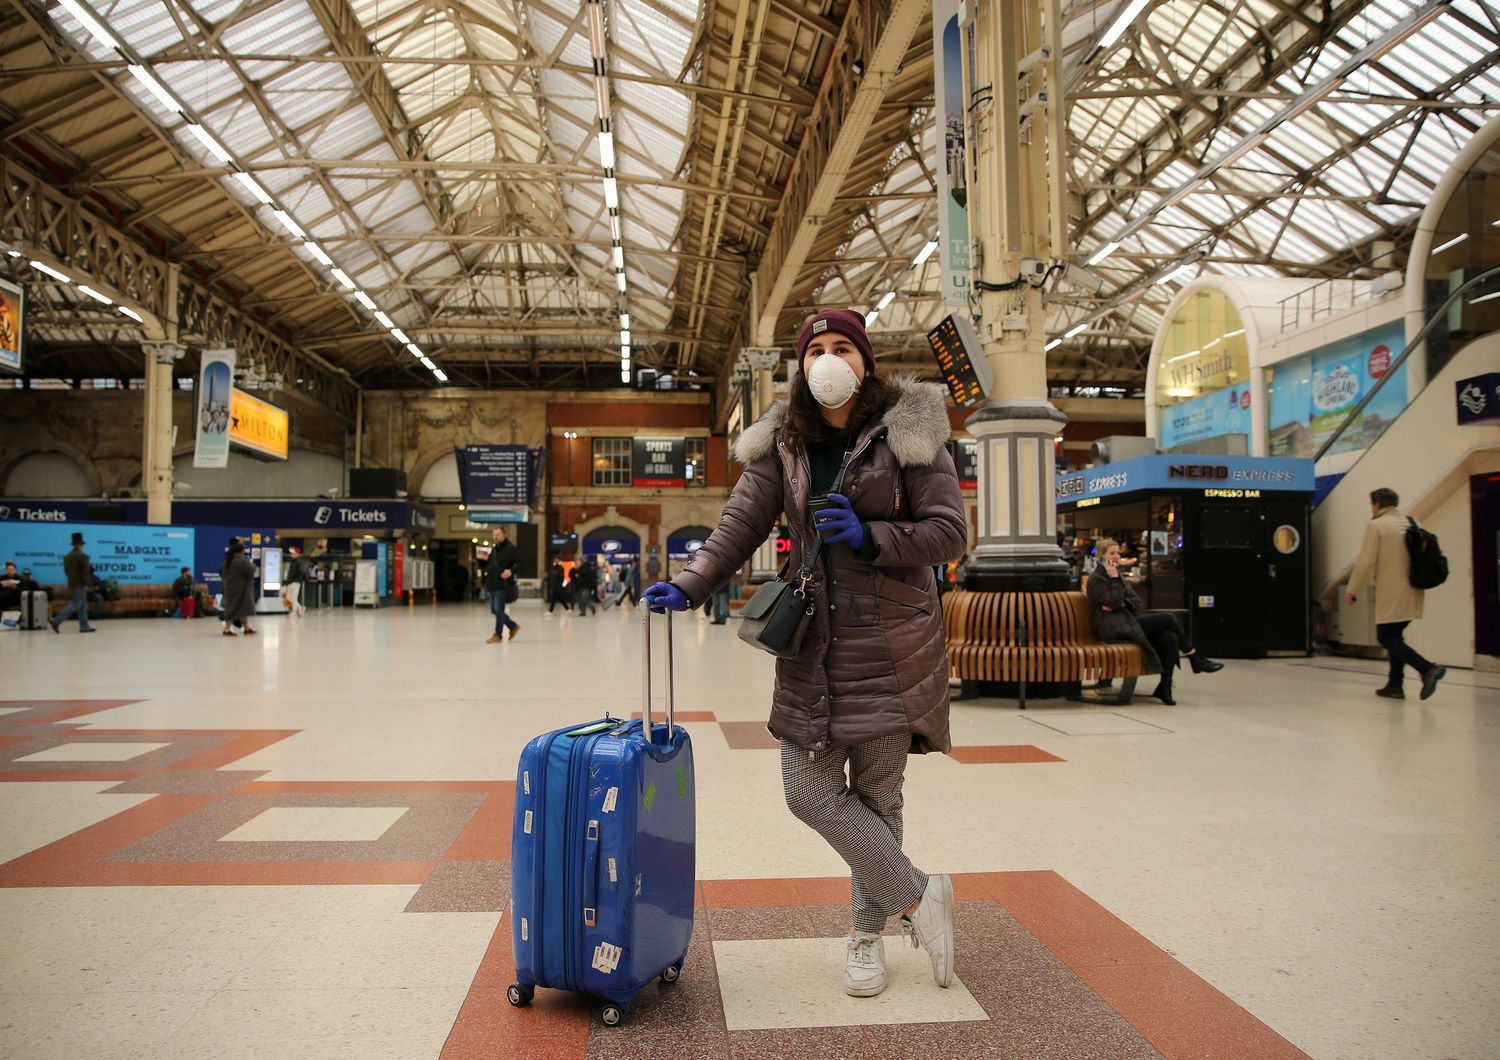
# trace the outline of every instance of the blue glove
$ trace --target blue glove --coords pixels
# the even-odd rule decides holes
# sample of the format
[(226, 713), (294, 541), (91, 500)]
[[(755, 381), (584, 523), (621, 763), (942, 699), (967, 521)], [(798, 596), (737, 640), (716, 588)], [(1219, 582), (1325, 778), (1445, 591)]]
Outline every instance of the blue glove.
[(657, 582), (644, 591), (643, 598), (653, 612), (662, 613), (668, 610), (675, 611), (685, 611), (690, 608), (690, 604), (684, 593), (670, 582)]
[(858, 552), (863, 548), (867, 534), (866, 527), (854, 513), (847, 497), (836, 493), (829, 493), (826, 498), (831, 506), (815, 513), (815, 527), (827, 544), (843, 544)]

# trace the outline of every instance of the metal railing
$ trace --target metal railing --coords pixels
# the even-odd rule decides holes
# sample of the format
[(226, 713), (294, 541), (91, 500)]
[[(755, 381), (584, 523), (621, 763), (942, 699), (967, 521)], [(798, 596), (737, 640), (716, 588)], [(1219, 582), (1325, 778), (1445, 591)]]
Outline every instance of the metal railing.
[(1315, 463), (1325, 455), (1352, 424), (1358, 420), (1365, 409), (1388, 381), (1396, 376), (1414, 350), (1425, 342), (1436, 325), (1445, 320), (1448, 311), (1454, 303), (1473, 289), (1500, 277), (1500, 266), (1493, 266), (1477, 274), (1451, 293), (1437, 309), (1427, 313), (1427, 321), (1415, 337), (1409, 341), (1376, 384), (1349, 412), (1337, 428), (1324, 442), (1313, 457)]
[(1344, 277), (1326, 279), (1282, 300), (1279, 304), (1281, 312), (1281, 330), (1301, 326), (1305, 311), (1308, 324), (1318, 319), (1372, 300), (1378, 295), (1373, 286), (1374, 281)]

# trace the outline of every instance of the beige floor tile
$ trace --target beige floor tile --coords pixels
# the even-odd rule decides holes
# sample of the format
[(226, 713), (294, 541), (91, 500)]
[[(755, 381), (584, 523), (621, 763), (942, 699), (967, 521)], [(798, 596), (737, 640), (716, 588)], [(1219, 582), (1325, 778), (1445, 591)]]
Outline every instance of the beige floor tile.
[(115, 786), (116, 781), (80, 782), (29, 781), (5, 786), (0, 798), (0, 863), (6, 862), (63, 838), (149, 799), (150, 795), (98, 795), (106, 789)]
[(925, 952), (886, 939), (887, 988), (874, 998), (853, 998), (843, 992), (844, 938), (717, 941), (713, 952), (729, 1031), (762, 1029), (987, 1020), (988, 1016), (955, 974), (948, 988), (939, 988), (933, 979), (930, 961)]
[(124, 762), (170, 745), (163, 743), (89, 741), (85, 742), (69, 742), (16, 758), (16, 762)]
[(377, 840), (407, 812), (408, 807), (272, 807), (221, 837), (220, 842), (294, 841), (328, 842)]

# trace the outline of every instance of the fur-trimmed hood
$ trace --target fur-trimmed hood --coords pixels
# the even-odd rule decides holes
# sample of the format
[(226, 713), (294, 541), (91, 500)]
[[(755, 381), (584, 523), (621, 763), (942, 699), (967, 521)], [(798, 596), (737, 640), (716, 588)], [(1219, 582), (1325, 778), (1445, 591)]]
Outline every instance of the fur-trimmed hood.
[[(951, 429), (946, 402), (946, 391), (942, 385), (923, 381), (913, 376), (896, 376), (886, 381), (897, 397), (880, 421), (886, 428), (886, 441), (901, 467), (922, 467), (931, 463), (950, 437)], [(758, 421), (741, 433), (734, 446), (733, 458), (745, 467), (772, 452), (777, 438), (785, 424), (789, 404), (783, 399), (773, 404)]]

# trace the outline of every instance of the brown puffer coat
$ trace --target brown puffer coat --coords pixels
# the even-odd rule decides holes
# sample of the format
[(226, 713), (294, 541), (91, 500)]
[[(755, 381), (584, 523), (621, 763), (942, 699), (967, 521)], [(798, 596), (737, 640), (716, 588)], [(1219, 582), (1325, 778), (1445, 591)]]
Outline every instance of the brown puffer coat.
[[(846, 545), (824, 546), (813, 581), (816, 609), (798, 657), (778, 662), (769, 730), (777, 737), (811, 750), (858, 744), (903, 732), (911, 733), (914, 753), (950, 750), (948, 680), (942, 618), (932, 568), (963, 555), (968, 537), (956, 469), (944, 445), (950, 433), (944, 389), (934, 384), (898, 379), (890, 383), (897, 396), (880, 421), (861, 432), (842, 488), (879, 551), (872, 562), (864, 562)], [(734, 456), (746, 469), (726, 505), (720, 523), (674, 582), (696, 608), (708, 600), (765, 542), (784, 511), (793, 542), (790, 572), (796, 572), (816, 536), (807, 504), (810, 489), (808, 456), (784, 440), (785, 403), (777, 403), (736, 442)]]

